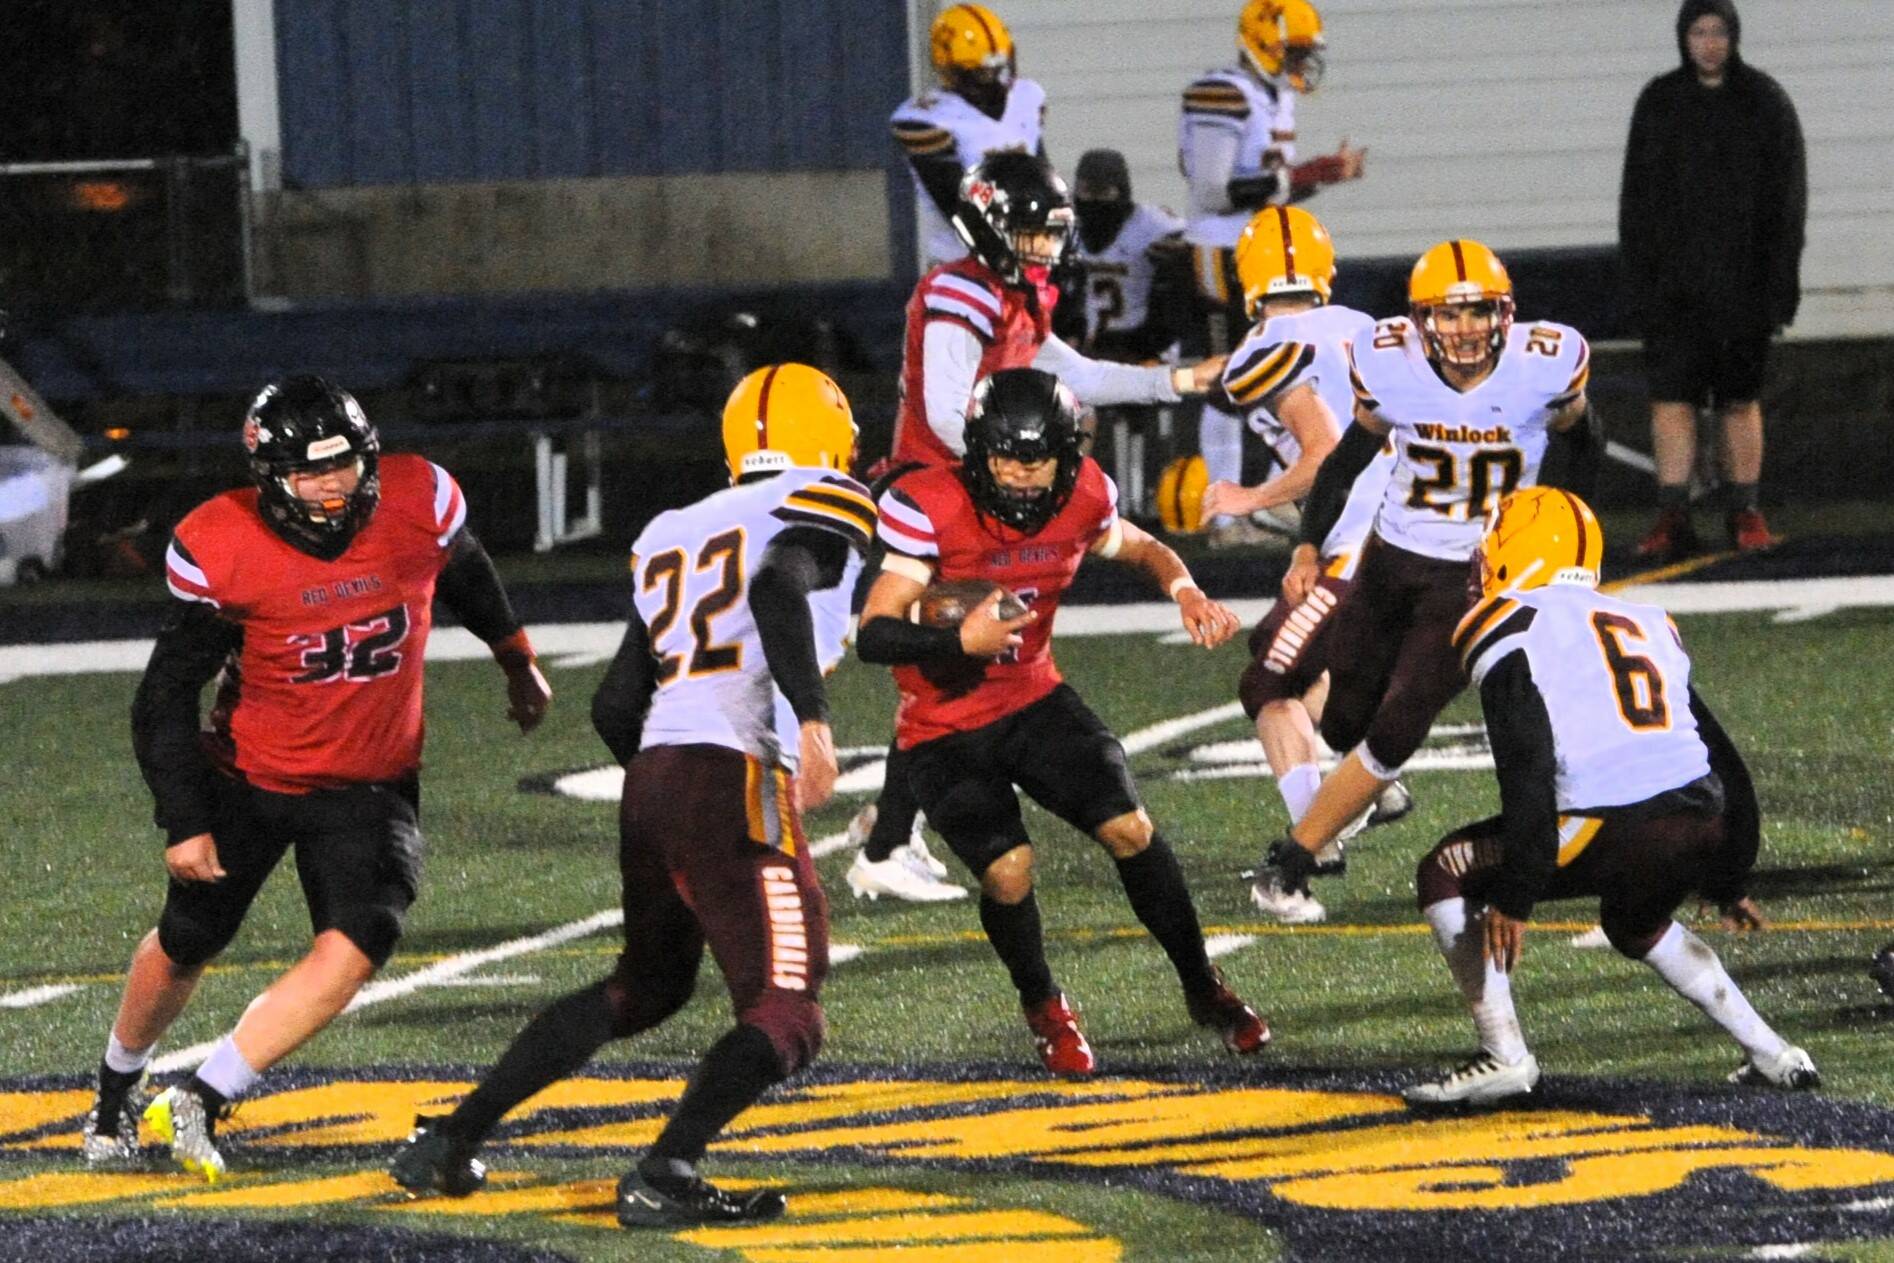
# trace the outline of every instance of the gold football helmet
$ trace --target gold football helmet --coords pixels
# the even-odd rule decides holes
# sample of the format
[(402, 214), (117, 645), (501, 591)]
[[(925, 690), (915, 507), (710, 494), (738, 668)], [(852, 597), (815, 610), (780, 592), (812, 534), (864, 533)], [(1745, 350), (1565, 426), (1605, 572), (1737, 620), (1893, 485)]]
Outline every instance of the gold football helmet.
[(726, 401), (722, 423), (724, 447), (733, 482), (751, 474), (780, 472), (791, 467), (827, 468), (847, 472), (853, 464), (858, 430), (847, 398), (833, 380), (812, 366), (784, 362), (755, 370), (740, 382)]
[(1510, 493), (1491, 511), (1480, 546), (1480, 579), (1484, 598), (1508, 590), (1527, 590), (1553, 583), (1573, 583), (1596, 587), (1603, 553), (1602, 531), (1591, 509), (1576, 495), (1551, 486), (1533, 486)]
[(1235, 246), (1235, 263), (1247, 314), (1255, 321), (1262, 303), (1272, 297), (1312, 293), (1321, 304), (1329, 301), (1336, 268), (1335, 249), (1327, 231), (1313, 214), (1295, 206), (1268, 206), (1254, 214)]
[(1237, 19), (1237, 44), (1241, 55), (1258, 75), (1268, 78), (1285, 76), (1293, 90), (1305, 94), (1315, 91), (1325, 71), (1323, 23), (1319, 13), (1309, 0), (1248, 0)]
[(1206, 464), (1200, 455), (1174, 458), (1161, 472), (1157, 489), (1157, 499), (1160, 521), (1166, 532), (1175, 535), (1194, 534), (1200, 529), (1201, 507), (1209, 482)]
[(983, 81), (1009, 87), (1014, 73), (1015, 47), (1008, 28), (990, 9), (980, 4), (964, 3), (951, 5), (940, 12), (930, 28), (930, 52), (932, 63), (943, 86), (960, 93), (967, 84)]
[(1488, 247), (1472, 239), (1454, 239), (1437, 244), (1422, 255), (1413, 268), (1409, 283), (1410, 314), (1421, 332), (1429, 357), (1460, 370), (1477, 370), (1500, 355), (1513, 320), (1513, 286), (1504, 265)]

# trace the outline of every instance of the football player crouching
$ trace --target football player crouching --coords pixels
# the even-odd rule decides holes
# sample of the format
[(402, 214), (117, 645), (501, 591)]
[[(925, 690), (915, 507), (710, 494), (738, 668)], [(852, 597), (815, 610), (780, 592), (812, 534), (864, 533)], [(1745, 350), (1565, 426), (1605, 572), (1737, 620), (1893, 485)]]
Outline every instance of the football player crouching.
[[(1057, 606), (1086, 555), (1114, 558), (1143, 570), (1177, 602), (1182, 623), (1194, 643), (1214, 648), (1237, 632), (1236, 616), (1199, 590), (1175, 552), (1117, 515), (1115, 487), (1094, 460), (1081, 454), (1078, 404), (1058, 379), (1037, 369), (997, 372), (978, 386), (966, 424), (966, 454), (960, 465), (911, 473), (882, 495), (880, 536), (888, 551), (865, 601), (857, 648), (864, 661), (892, 665), (901, 696), (896, 727), (913, 795), (955, 855), (981, 882), (981, 926), (1011, 976), (1044, 1067), (1060, 1076), (1089, 1076), (1097, 1066), (1074, 1004), (1056, 983), (1047, 959), (1033, 884), (1033, 850), (1014, 787), (1102, 845), (1111, 856), (1134, 913), (1171, 959), (1195, 1023), (1216, 1029), (1233, 1052), (1255, 1053), (1269, 1041), (1268, 1026), (1230, 990), (1207, 956), (1196, 912), (1176, 857), (1140, 803), (1120, 742), (1062, 678), (1049, 647)], [(988, 579), (1014, 592), (1029, 608), (1011, 620), (997, 618), (998, 590), (954, 628), (908, 621), (908, 610), (935, 579)]]
[(1785, 1041), (1751, 1006), (1710, 947), (1671, 916), (1691, 890), (1718, 905), (1730, 930), (1760, 929), (1762, 916), (1744, 892), (1760, 846), (1759, 810), (1743, 758), (1691, 684), (1691, 665), (1675, 625), (1658, 607), (1636, 604), (1595, 591), (1604, 544), (1596, 518), (1578, 496), (1542, 486), (1513, 493), (1496, 508), (1476, 554), (1483, 597), (1461, 622), (1453, 640), (1480, 695), (1500, 787), (1501, 813), (1449, 833), (1421, 860), (1416, 877), (1419, 904), (1473, 1017), (1480, 1041), (1478, 1053), (1445, 1077), (1407, 1088), (1406, 1099), (1418, 1105), (1482, 1104), (1528, 1093), (1540, 1077), (1512, 1004), (1510, 982), (1535, 905), (1550, 899), (1597, 898), (1602, 929), (1618, 952), (1644, 963), (1727, 1032), (1747, 1057), (1729, 1080), (1796, 1090), (1820, 1085), (1809, 1054)]

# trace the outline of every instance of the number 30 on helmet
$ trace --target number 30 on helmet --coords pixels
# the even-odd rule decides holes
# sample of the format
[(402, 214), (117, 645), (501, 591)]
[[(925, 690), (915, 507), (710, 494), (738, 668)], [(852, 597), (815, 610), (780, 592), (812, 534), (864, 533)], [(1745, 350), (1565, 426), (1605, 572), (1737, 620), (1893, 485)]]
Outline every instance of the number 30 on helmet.
[(839, 386), (823, 372), (811, 366), (790, 362), (759, 368), (740, 381), (727, 400), (722, 419), (724, 448), (733, 483), (749, 475), (778, 473), (793, 467), (833, 469), (847, 473), (853, 464), (858, 432), (849, 402)]
[(1603, 553), (1603, 533), (1591, 509), (1578, 496), (1558, 488), (1538, 486), (1517, 490), (1500, 501), (1489, 517), (1478, 553), (1482, 597), (1509, 590), (1527, 590), (1558, 582), (1596, 587)]

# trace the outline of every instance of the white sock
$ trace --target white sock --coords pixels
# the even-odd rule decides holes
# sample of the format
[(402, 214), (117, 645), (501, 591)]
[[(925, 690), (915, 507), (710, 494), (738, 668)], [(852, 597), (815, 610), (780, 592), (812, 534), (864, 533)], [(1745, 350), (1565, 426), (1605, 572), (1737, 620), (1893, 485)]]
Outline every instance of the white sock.
[(258, 1080), (260, 1072), (250, 1066), (237, 1049), (233, 1036), (226, 1035), (217, 1044), (209, 1056), (195, 1071), (196, 1077), (228, 1100), (234, 1100), (244, 1095)]
[(1726, 1030), (1748, 1053), (1752, 1061), (1778, 1056), (1788, 1044), (1755, 1012), (1711, 948), (1680, 923), (1674, 922), (1643, 959), (1667, 984)]
[[(1206, 404), (1202, 409), (1199, 425), (1199, 445), (1210, 482), (1218, 481), (1241, 482), (1243, 455), (1243, 419)], [(1233, 519), (1226, 515), (1218, 515), (1209, 525), (1216, 526), (1228, 524)]]
[(135, 1050), (127, 1048), (119, 1041), (115, 1033), (108, 1035), (108, 1041), (103, 1060), (108, 1069), (118, 1073), (129, 1074), (143, 1070), (150, 1060), (154, 1045)]
[(1477, 920), (1469, 929), (1466, 900), (1454, 897), (1429, 906), (1423, 911), (1440, 949), (1473, 1017), (1482, 1048), (1507, 1064), (1516, 1064), (1529, 1054), (1512, 1001), (1509, 976), (1483, 959), (1482, 938)]
[(1277, 777), (1278, 786), (1287, 809), (1291, 824), (1299, 822), (1305, 815), (1318, 790), (1321, 778), (1319, 766), (1314, 761), (1294, 767)]

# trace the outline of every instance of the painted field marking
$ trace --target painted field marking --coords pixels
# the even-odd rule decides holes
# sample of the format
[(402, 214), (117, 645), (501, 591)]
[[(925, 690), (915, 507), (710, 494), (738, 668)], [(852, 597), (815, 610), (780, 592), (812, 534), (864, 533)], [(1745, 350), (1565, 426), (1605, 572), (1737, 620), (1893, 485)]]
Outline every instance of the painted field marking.
[(1245, 934), (1214, 934), (1205, 937), (1204, 944), (1206, 954), (1211, 960), (1219, 959), (1239, 951), (1255, 942), (1254, 936)]
[(45, 1004), (75, 993), (82, 989), (78, 984), (65, 983), (39, 986), (0, 995), (0, 1008), (24, 1009)]

